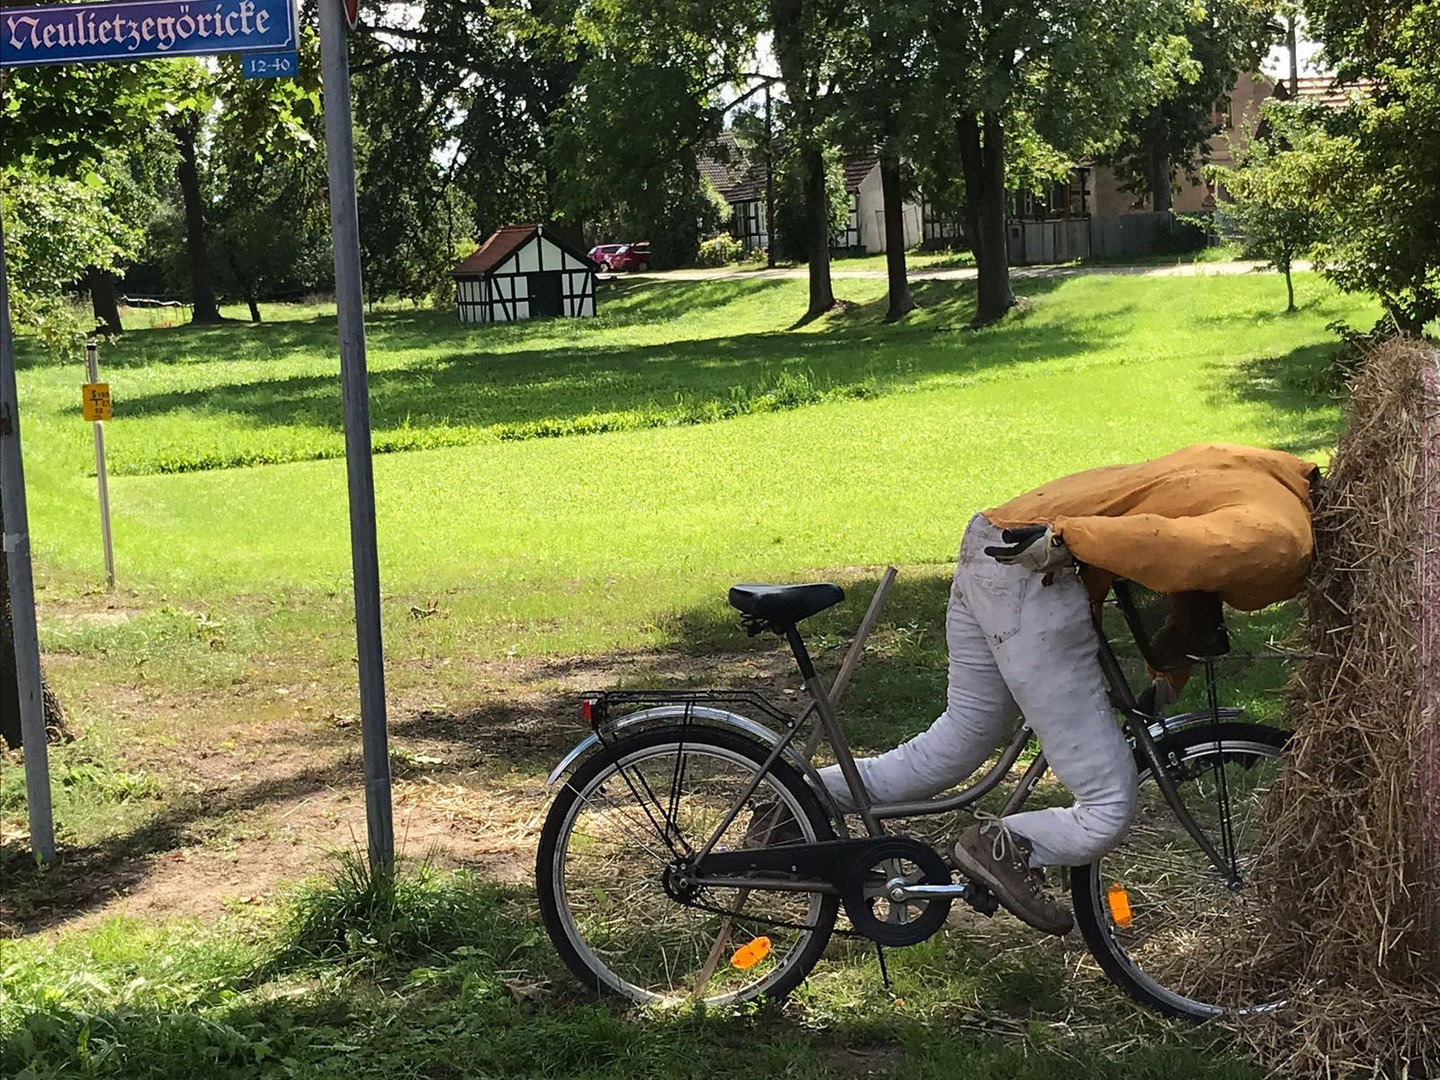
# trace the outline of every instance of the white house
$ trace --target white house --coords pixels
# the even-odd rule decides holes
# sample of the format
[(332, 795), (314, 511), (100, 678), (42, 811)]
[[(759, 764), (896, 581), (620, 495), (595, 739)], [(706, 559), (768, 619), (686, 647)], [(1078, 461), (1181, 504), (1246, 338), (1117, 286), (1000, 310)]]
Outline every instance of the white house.
[(530, 318), (556, 316), (587, 317), (595, 315), (595, 268), (586, 255), (541, 224), (506, 226), (492, 234), (479, 249), (456, 266), (452, 273), (457, 285), (457, 314), (462, 323), (506, 322)]
[[(732, 132), (725, 132), (700, 160), (700, 169), (730, 205), (732, 214), (729, 232), (749, 250), (768, 247), (771, 238), (766, 209), (766, 169), (762, 155), (739, 144)], [(883, 204), (878, 157), (870, 154), (847, 157), (843, 164), (845, 190), (849, 199), (850, 211), (847, 227), (835, 233), (831, 245), (838, 251), (877, 253), (885, 251)], [(906, 248), (923, 241), (940, 242), (954, 240), (959, 233), (955, 222), (949, 219), (929, 220), (923, 203), (906, 201), (903, 211)]]

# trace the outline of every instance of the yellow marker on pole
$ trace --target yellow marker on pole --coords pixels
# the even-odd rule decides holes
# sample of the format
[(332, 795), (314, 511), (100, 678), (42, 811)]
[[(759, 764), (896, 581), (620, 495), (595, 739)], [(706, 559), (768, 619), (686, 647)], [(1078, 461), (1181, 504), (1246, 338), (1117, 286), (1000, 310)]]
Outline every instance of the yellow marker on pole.
[[(82, 405), (84, 420), (92, 422), (101, 422), (111, 419), (112, 407), (109, 384), (100, 382), (83, 383), (82, 392)], [(87, 344), (87, 353), (95, 347)]]
[(104, 433), (104, 421), (111, 419), (112, 407), (109, 384), (99, 381), (98, 364), (98, 348), (95, 342), (87, 342), (85, 349), (88, 382), (82, 387), (82, 409), (85, 419), (93, 423), (93, 428), (101, 522), (102, 539), (108, 589), (114, 590), (116, 579), (110, 516)]

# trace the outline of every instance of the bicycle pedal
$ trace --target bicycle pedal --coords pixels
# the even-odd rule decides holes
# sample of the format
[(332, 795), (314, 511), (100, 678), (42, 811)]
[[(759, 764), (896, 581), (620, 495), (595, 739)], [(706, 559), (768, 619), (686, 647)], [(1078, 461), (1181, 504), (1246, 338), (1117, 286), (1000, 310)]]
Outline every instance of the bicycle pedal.
[(969, 906), (987, 917), (993, 917), (999, 908), (999, 901), (990, 890), (972, 881), (965, 882), (961, 897)]

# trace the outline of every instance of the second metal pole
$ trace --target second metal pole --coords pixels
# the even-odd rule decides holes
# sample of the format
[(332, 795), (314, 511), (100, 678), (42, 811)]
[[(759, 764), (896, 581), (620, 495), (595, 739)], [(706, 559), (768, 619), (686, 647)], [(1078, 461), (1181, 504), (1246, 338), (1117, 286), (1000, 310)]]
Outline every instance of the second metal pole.
[(324, 115), (335, 272), (337, 318), (347, 466), (369, 860), (372, 870), (388, 872), (395, 862), (388, 745), (368, 381), (366, 359), (346, 23), (342, 0), (319, 0)]
[(21, 449), (13, 341), (11, 331), (3, 230), (0, 223), (0, 486), (3, 521), (0, 526), (9, 579), (12, 622), (31, 847), (37, 860), (47, 864), (56, 858), (47, 745), (23, 464)]
[[(108, 486), (104, 429), (104, 421), (93, 421), (93, 428), (103, 549), (108, 590), (114, 590), (116, 579)], [(88, 382), (99, 383), (98, 360), (98, 348), (95, 342), (87, 342), (85, 349)]]

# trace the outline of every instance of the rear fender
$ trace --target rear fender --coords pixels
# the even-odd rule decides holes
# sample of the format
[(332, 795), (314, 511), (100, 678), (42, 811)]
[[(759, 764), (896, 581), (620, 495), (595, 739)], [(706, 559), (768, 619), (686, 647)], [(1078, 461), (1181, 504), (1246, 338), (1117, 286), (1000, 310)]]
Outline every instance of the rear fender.
[[(618, 734), (662, 723), (686, 720), (729, 730), (751, 738), (772, 749), (781, 741), (781, 736), (767, 726), (741, 714), (712, 707), (678, 703), (644, 709), (604, 722), (602, 732), (607, 739)], [(803, 757), (792, 744), (782, 754), (783, 759), (803, 775), (830, 817), (838, 837), (845, 838), (849, 835), (844, 819), (814, 765)], [(600, 746), (601, 731), (589, 735), (567, 753), (548, 776), (547, 786), (552, 787)]]

